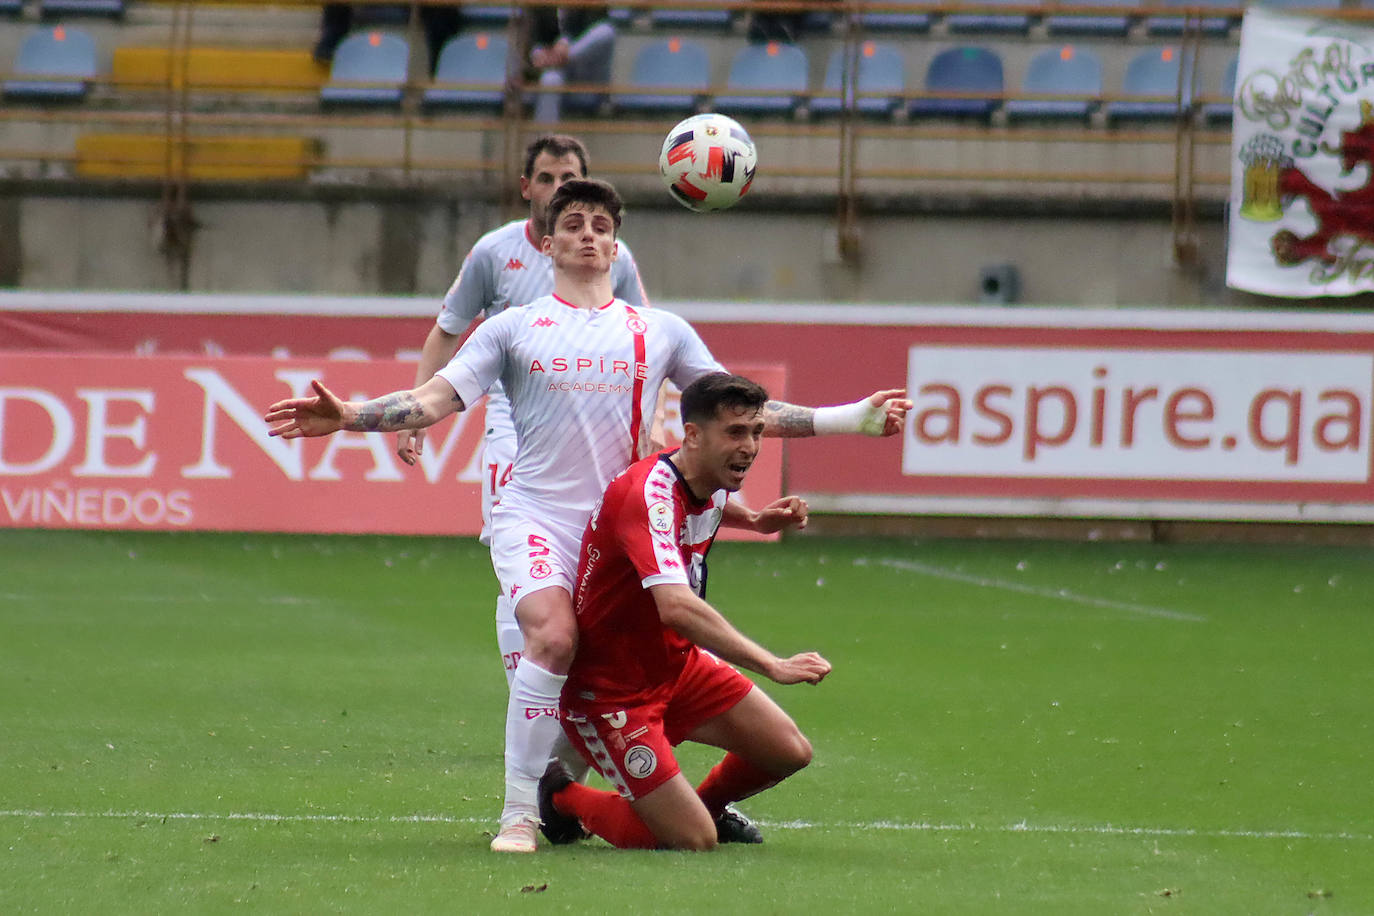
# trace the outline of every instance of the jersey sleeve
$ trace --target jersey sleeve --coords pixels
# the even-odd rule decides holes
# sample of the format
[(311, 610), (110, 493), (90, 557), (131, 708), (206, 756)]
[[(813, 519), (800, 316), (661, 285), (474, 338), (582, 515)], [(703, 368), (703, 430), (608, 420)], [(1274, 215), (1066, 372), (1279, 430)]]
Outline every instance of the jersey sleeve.
[(466, 257), (457, 277), (445, 296), (436, 322), (442, 330), (450, 334), (461, 334), (471, 323), (495, 299), (494, 278), (490, 256), (486, 256), (487, 249), (483, 244), (483, 240), (479, 240)]
[(678, 542), (677, 532), (682, 528), (674, 498), (652, 492), (647, 480), (642, 489), (629, 495), (623, 502), (617, 519), (616, 532), (620, 547), (638, 574), (645, 589), (662, 584), (690, 584)]
[(505, 312), (493, 319), (484, 321), (463, 344), (448, 364), (435, 373), (450, 383), (468, 408), (498, 380), (504, 366), (511, 333), (516, 324), (505, 317), (511, 312)]
[(613, 290), (614, 296), (637, 308), (649, 307), (649, 303), (635, 259), (629, 248), (622, 240), (619, 244), (618, 254), (612, 268)]
[(710, 373), (727, 371), (715, 358), (690, 324), (678, 316), (655, 310), (666, 316), (666, 326), (672, 331), (675, 342), (668, 376), (679, 389), (684, 389), (699, 377)]

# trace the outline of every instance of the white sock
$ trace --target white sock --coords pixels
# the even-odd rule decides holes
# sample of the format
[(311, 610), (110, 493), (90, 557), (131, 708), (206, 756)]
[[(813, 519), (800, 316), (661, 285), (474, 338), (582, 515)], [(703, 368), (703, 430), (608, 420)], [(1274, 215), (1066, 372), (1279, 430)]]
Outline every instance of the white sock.
[(569, 740), (561, 728), (556, 740), (551, 754), (563, 763), (572, 774), (577, 782), (585, 783), (590, 775), (592, 768)]
[(566, 675), (556, 675), (537, 665), (527, 658), (522, 658), (513, 678), (507, 713), (505, 759), (506, 790), (505, 803), (501, 820), (503, 824), (516, 817), (529, 816), (538, 817), (537, 784), (551, 758), (555, 740), (562, 731), (558, 717), (559, 699)]

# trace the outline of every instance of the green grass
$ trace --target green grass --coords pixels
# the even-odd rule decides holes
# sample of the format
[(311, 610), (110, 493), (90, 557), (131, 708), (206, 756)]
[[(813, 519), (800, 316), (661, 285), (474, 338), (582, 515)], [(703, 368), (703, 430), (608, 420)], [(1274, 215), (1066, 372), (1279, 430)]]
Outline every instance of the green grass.
[[(796, 539), (782, 545), (720, 544), (712, 554), (712, 599), (746, 631), (781, 653), (816, 647), (836, 665), (821, 687), (769, 688), (813, 740), (817, 760), (807, 771), (743, 807), (765, 826), (767, 844), (701, 855), (615, 851), (597, 842), (502, 858), (485, 849), (499, 804), (505, 683), (494, 649), (491, 570), (481, 547), (468, 540), (0, 531), (0, 912), (344, 912), (1153, 913), (1374, 913), (1374, 664), (1374, 559), (1366, 549), (1298, 547)], [(716, 754), (690, 745), (681, 754), (688, 776), (702, 776)]]

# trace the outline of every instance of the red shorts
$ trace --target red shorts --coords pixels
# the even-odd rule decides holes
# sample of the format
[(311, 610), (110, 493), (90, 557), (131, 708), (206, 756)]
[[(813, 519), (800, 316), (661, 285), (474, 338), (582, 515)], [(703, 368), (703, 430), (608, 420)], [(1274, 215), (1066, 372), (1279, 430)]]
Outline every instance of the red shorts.
[(671, 750), (702, 724), (734, 707), (755, 685), (731, 666), (694, 647), (678, 680), (632, 705), (563, 699), (562, 722), (565, 733), (584, 758), (627, 800), (642, 798), (681, 771)]

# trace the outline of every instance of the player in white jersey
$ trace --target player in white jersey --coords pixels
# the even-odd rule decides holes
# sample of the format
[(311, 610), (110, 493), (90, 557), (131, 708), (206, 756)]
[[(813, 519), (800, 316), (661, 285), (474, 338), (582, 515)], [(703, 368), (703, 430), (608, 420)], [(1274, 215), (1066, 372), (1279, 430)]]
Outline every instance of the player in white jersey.
[[(612, 296), (610, 279), (622, 204), (613, 188), (601, 181), (568, 181), (550, 201), (551, 234), (542, 241), (555, 266), (554, 295), (484, 322), (441, 372), (417, 388), (362, 402), (343, 402), (316, 380), (314, 396), (280, 401), (266, 412), (271, 435), (289, 438), (326, 435), (339, 430), (387, 431), (428, 426), (469, 404), (499, 378), (507, 388), (520, 445), (515, 473), (493, 515), (492, 560), (504, 593), (513, 600), (526, 647), (512, 684), (506, 727), (507, 795), (501, 830), (492, 849), (534, 852), (538, 822), (536, 789), (559, 731), (558, 700), (576, 645), (572, 595), (582, 529), (606, 483), (644, 453), (654, 394), (665, 377), (683, 386), (719, 366), (686, 322), (661, 310), (638, 310)], [(802, 436), (828, 433), (899, 434), (911, 403), (898, 389), (881, 391), (853, 404), (815, 409), (771, 401), (764, 410), (765, 435)]]
[[(568, 135), (545, 134), (527, 146), (520, 184), (521, 196), (530, 203), (529, 216), (504, 225), (482, 236), (469, 252), (458, 275), (445, 296), (439, 314), (424, 343), (415, 377), (416, 388), (425, 383), (454, 356), (465, 333), (477, 322), (549, 294), (554, 287), (552, 259), (542, 251), (542, 239), (548, 234), (547, 215), (551, 197), (566, 181), (587, 176), (589, 156), (582, 142)], [(482, 459), (481, 544), (490, 545), (491, 507), (498, 502), (512, 474), (516, 452), (516, 436), (508, 400), (499, 381), (488, 392)], [(496, 603), (497, 642), (509, 684), (523, 649), (523, 639), (509, 598), (502, 593)], [(621, 241), (611, 274), (615, 296), (639, 308), (648, 303), (630, 248)], [(424, 429), (402, 431), (397, 438), (397, 454), (410, 465), (415, 463), (424, 446)]]

